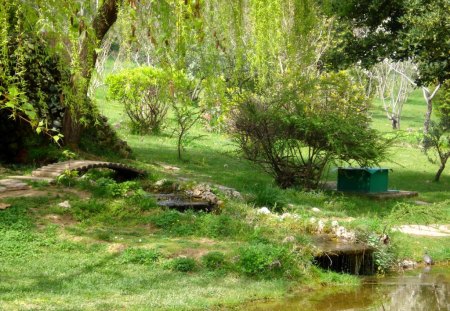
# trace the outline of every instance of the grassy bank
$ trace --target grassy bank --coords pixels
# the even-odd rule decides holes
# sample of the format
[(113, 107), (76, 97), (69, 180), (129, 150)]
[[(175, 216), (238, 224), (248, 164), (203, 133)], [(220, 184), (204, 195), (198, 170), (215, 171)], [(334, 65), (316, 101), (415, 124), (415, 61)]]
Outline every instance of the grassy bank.
[[(58, 195), (45, 195), (39, 198), (17, 198), (1, 199), (13, 206), (0, 213), (0, 305), (2, 310), (97, 310), (200, 309), (236, 306), (244, 301), (280, 297), (294, 287), (302, 286), (317, 287), (343, 283), (357, 285), (358, 280), (353, 277), (320, 271), (311, 264), (313, 251), (308, 234), (316, 233), (318, 218), (324, 222), (323, 232), (331, 232), (332, 221), (337, 221), (363, 240), (376, 239), (385, 230), (391, 235), (391, 247), (382, 250), (380, 259), (385, 266), (405, 258), (420, 261), (426, 248), (436, 261), (450, 261), (450, 238), (413, 237), (390, 230), (399, 224), (450, 224), (450, 171), (445, 171), (439, 184), (431, 182), (437, 167), (428, 162), (417, 146), (413, 133), (420, 128), (424, 106), (417, 92), (405, 108), (402, 135), (392, 150), (391, 160), (382, 165), (394, 169), (390, 174), (390, 188), (419, 191), (419, 197), (409, 199), (374, 201), (363, 197), (345, 196), (323, 191), (307, 192), (280, 189), (274, 185), (271, 178), (259, 168), (237, 156), (233, 142), (224, 134), (206, 132), (201, 125), (194, 129), (193, 136), (203, 136), (189, 143), (182, 162), (177, 159), (175, 138), (171, 136), (170, 124), (159, 136), (142, 136), (130, 134), (121, 105), (106, 100), (104, 90), (99, 90), (97, 98), (101, 110), (133, 149), (135, 159), (122, 161), (147, 170), (150, 174), (147, 178), (131, 183), (118, 183), (111, 180), (109, 173), (99, 172), (69, 184), (76, 191), (90, 194), (88, 198), (65, 192), (67, 181), (55, 189)], [(182, 213), (158, 207), (143, 191), (154, 191), (156, 182), (163, 179), (169, 189), (179, 188), (188, 189), (200, 183), (231, 187), (242, 193), (243, 199), (231, 199), (223, 193), (215, 191), (224, 204), (215, 213), (189, 212)], [(390, 133), (389, 123), (379, 107), (374, 106), (374, 127)], [(256, 213), (256, 208), (269, 207), (275, 214), (263, 215)], [(65, 200), (70, 202), (71, 208), (58, 206)], [(335, 180), (335, 170), (331, 169), (328, 179)], [(3, 170), (0, 174), (6, 176), (15, 170)], [(45, 190), (55, 186), (36, 185)], [(420, 206), (417, 201), (429, 203)]]

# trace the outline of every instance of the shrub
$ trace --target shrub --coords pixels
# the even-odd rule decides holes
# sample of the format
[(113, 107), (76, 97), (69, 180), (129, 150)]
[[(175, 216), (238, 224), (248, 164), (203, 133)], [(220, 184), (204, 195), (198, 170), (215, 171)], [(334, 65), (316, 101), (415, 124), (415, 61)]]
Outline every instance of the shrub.
[(139, 185), (134, 181), (128, 181), (120, 183), (117, 183), (114, 179), (106, 177), (102, 177), (97, 179), (95, 193), (100, 196), (115, 197), (125, 197), (132, 191), (139, 189)]
[(363, 90), (355, 85), (346, 73), (325, 73), (319, 78), (307, 78), (303, 86), (289, 80), (283, 80), (259, 94), (251, 93), (243, 93), (236, 100), (236, 108), (232, 113), (233, 120), (230, 129), (244, 156), (251, 161), (258, 164), (274, 177), (277, 184), (283, 188), (297, 186), (310, 189), (318, 187), (322, 176), (329, 163), (334, 161), (345, 162), (355, 162), (364, 166), (376, 163), (385, 155), (387, 145), (374, 130), (370, 129), (369, 99), (365, 97)]
[(194, 271), (197, 265), (195, 259), (191, 258), (180, 257), (180, 258), (173, 259), (170, 265), (171, 269), (182, 272), (189, 272)]
[(161, 256), (161, 255), (158, 251), (138, 248), (129, 248), (124, 251), (121, 256), (121, 262), (126, 263), (140, 264), (149, 265), (155, 263)]
[(207, 253), (203, 256), (202, 257), (202, 262), (205, 268), (209, 270), (216, 270), (224, 268), (226, 266), (226, 262), (225, 255), (221, 252), (215, 251)]
[(163, 70), (150, 67), (137, 67), (139, 68), (127, 69), (115, 74), (109, 76), (106, 81), (109, 86), (109, 93), (110, 97), (119, 101), (124, 104), (125, 111), (130, 119), (133, 131), (142, 134), (151, 132), (155, 133), (159, 132), (166, 116), (168, 109), (167, 98), (168, 100), (168, 80)]
[(281, 246), (274, 246), (270, 244), (265, 244), (259, 243), (257, 244), (253, 244), (239, 249), (239, 257), (238, 266), (241, 272), (247, 275), (263, 277), (280, 275), (288, 272), (292, 273), (297, 270), (294, 258), (293, 257), (289, 250)]

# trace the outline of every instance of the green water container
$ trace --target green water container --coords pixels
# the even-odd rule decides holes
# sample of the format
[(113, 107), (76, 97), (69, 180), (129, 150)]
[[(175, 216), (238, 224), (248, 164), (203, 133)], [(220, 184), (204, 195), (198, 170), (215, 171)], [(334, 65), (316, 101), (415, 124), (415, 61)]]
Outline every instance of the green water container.
[(338, 171), (337, 190), (343, 192), (373, 193), (386, 192), (388, 191), (388, 168), (354, 168), (348, 167), (350, 168), (339, 168)]

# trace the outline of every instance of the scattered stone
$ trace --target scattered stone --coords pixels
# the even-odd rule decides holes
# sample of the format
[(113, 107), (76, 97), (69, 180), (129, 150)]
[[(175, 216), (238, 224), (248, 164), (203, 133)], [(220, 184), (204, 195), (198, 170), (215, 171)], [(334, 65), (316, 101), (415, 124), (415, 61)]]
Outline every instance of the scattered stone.
[(287, 236), (283, 239), (282, 243), (287, 244), (287, 243), (291, 243), (295, 242), (295, 237), (293, 236)]
[(320, 219), (318, 222), (317, 228), (317, 232), (320, 233), (322, 233), (324, 231), (325, 225), (324, 221)]
[(64, 201), (58, 204), (59, 207), (60, 205), (60, 207), (68, 209), (72, 207), (71, 206), (68, 200)]
[(418, 200), (414, 202), (414, 204), (422, 206), (429, 205), (430, 203), (423, 201)]
[(347, 231), (347, 230), (344, 226), (333, 227), (333, 231), (336, 236), (336, 237), (351, 241), (355, 240), (356, 238), (356, 237), (355, 233), (351, 231)]
[(282, 265), (280, 261), (278, 260), (274, 260), (269, 266), (270, 269), (274, 269), (281, 268)]
[(159, 181), (155, 182), (154, 186), (159, 187), (163, 186), (166, 182), (167, 184), (167, 180), (165, 179), (160, 179), (162, 180), (157, 180)]
[(12, 204), (1, 203), (0, 204), (0, 210), (4, 210), (12, 206), (10, 205)]
[(260, 214), (267, 215), (271, 214), (271, 212), (267, 207), (263, 207), (257, 210), (257, 214)]
[(21, 181), (14, 179), (4, 179), (0, 180), (0, 186), (2, 189), (0, 192), (12, 191), (25, 190), (29, 189), (30, 187), (25, 183)]
[(312, 217), (309, 219), (310, 223), (314, 224), (316, 222), (316, 218), (314, 217)]
[(339, 227), (339, 222), (337, 220), (333, 220), (331, 224), (332, 228), (336, 228)]
[(300, 218), (299, 215), (295, 214), (292, 214), (287, 212), (277, 217), (281, 220), (289, 219), (293, 219), (296, 220)]
[(178, 167), (169, 165), (162, 163), (157, 163), (166, 170), (171, 171), (178, 171), (181, 169)]
[(417, 264), (418, 263), (411, 260), (404, 260), (400, 262), (399, 263), (399, 267), (405, 269), (411, 269), (415, 268), (415, 267)]
[(240, 192), (232, 188), (220, 185), (214, 185), (216, 188), (227, 196), (231, 198), (236, 199), (242, 200), (243, 198)]
[(287, 213), (283, 213), (280, 217), (280, 219), (284, 220), (284, 219), (288, 218), (292, 218), (292, 214), (285, 212)]
[(200, 200), (204, 200), (208, 202), (213, 205), (217, 205), (217, 204), (219, 200), (217, 196), (213, 193), (209, 185), (205, 184), (200, 184), (196, 186), (191, 190), (187, 190), (186, 192), (187, 196), (196, 199)]
[(314, 206), (311, 210), (311, 211), (316, 213), (320, 213), (321, 211), (319, 208), (315, 207)]

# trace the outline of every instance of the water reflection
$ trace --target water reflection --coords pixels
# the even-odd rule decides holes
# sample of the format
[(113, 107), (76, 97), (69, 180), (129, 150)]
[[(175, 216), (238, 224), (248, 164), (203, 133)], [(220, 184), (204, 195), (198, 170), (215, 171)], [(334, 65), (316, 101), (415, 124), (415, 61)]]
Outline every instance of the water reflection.
[(352, 289), (344, 288), (329, 288), (319, 292), (299, 293), (282, 301), (257, 304), (252, 307), (246, 307), (245, 310), (299, 310), (303, 311), (316, 310), (334, 311), (339, 310), (360, 310), (403, 311), (415, 310), (419, 311), (450, 310), (450, 267), (428, 267), (421, 270), (415, 270), (383, 278), (369, 277), (364, 278), (363, 285)]

